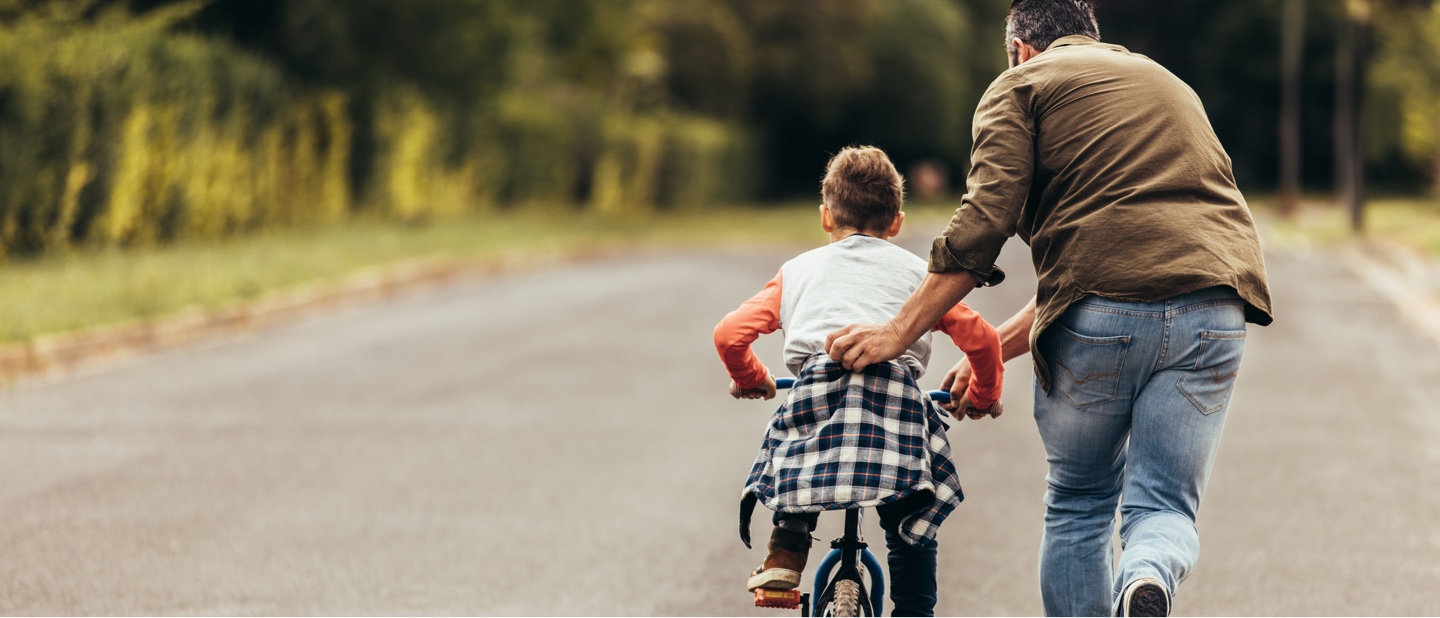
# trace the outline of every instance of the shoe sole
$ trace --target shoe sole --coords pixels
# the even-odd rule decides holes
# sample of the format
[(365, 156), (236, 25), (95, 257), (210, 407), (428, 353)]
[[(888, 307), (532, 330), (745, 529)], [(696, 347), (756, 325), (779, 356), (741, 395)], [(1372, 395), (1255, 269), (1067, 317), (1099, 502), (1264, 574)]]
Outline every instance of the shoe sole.
[(1158, 585), (1150, 583), (1144, 583), (1134, 587), (1125, 598), (1125, 616), (1140, 617), (1164, 617), (1169, 616), (1169, 606), (1167, 596), (1164, 590)]
[(764, 588), (776, 590), (787, 590), (794, 589), (800, 586), (801, 574), (793, 570), (777, 568), (772, 568), (750, 577), (747, 583), (747, 590), (752, 591), (758, 588)]

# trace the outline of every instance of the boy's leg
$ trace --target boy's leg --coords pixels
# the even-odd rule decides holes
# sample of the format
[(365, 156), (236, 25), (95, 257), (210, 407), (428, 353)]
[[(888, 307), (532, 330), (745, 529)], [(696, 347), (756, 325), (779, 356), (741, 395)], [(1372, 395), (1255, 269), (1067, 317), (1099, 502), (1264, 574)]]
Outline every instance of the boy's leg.
[(891, 616), (933, 616), (937, 597), (936, 569), (938, 544), (933, 541), (921, 547), (912, 546), (903, 539), (897, 531), (901, 521), (930, 499), (929, 493), (915, 495), (888, 505), (876, 507), (885, 534), (888, 552), (887, 561), (890, 573), (890, 596), (893, 607)]
[(762, 565), (753, 571), (747, 582), (747, 589), (752, 591), (758, 588), (785, 590), (799, 587), (811, 544), (810, 534), (818, 521), (818, 513), (788, 513), (776, 512), (773, 519), (775, 525), (768, 546), (768, 554)]
[(819, 513), (786, 513), (778, 511), (773, 513), (772, 522), (776, 527), (780, 527), (800, 532), (803, 525), (804, 531), (807, 535), (816, 529), (818, 522)]

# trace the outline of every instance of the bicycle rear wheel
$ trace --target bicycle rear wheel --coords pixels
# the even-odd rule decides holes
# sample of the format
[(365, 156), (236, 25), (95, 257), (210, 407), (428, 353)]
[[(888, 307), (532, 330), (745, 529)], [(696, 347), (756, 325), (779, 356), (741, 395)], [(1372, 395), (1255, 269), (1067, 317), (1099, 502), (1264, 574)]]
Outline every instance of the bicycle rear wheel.
[(821, 615), (840, 617), (862, 617), (862, 586), (857, 582), (848, 579), (835, 582), (832, 599)]

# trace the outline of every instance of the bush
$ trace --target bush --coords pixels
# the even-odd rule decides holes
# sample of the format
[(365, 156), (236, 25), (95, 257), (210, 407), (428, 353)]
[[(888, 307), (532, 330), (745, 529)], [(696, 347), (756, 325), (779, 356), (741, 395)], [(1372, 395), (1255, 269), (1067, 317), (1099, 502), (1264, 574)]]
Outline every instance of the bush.
[(0, 75), (0, 255), (34, 253), (84, 242), (118, 245), (150, 244), (182, 236), (213, 237), (274, 225), (332, 221), (344, 216), (350, 202), (347, 175), (351, 128), (345, 113), (345, 96), (337, 92), (297, 90), (269, 63), (216, 41), (166, 31), (186, 6), (139, 19), (113, 14), (88, 24), (33, 15), (0, 27), (0, 63), (13, 69)]

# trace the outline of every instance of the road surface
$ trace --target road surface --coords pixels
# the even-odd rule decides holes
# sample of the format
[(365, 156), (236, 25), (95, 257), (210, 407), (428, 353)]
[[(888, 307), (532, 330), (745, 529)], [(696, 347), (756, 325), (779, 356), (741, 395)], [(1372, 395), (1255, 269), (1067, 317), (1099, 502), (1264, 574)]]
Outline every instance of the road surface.
[[(251, 338), (151, 357), (57, 381), (25, 384), (0, 393), (0, 607), (5, 614), (422, 614), (777, 615), (752, 608), (741, 583), (763, 553), (744, 549), (734, 532), (737, 497), (773, 403), (732, 401), (709, 339), (715, 321), (761, 286), (796, 248), (663, 253), (602, 260), (470, 284), (260, 333)], [(1230, 419), (1201, 519), (1202, 561), (1175, 601), (1178, 615), (1440, 615), (1440, 345), (1412, 336), (1405, 322), (1336, 259), (1319, 253), (1269, 255), (1278, 321), (1252, 330)], [(1030, 411), (1029, 357), (1009, 364), (1004, 418), (957, 424), (951, 433), (967, 499), (941, 531), (940, 614), (1035, 615), (1041, 612), (1036, 571), (1045, 466)], [(1025, 247), (1012, 243), (1003, 257), (1009, 282), (974, 294), (971, 303), (993, 322), (1002, 321), (1034, 292)], [(924, 385), (932, 388), (959, 354), (939, 343)], [(780, 369), (778, 334), (759, 344), (762, 360)], [(817, 537), (837, 536), (840, 517), (831, 516)], [(904, 244), (923, 253), (928, 239), (916, 234)]]

